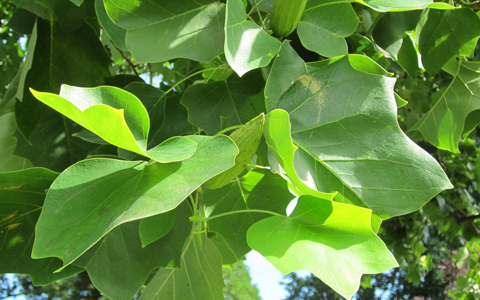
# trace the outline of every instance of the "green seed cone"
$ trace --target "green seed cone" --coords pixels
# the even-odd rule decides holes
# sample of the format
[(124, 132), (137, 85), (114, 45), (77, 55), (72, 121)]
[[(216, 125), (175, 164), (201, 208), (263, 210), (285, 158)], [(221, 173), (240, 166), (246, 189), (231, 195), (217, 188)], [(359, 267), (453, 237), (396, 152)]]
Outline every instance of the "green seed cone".
[(265, 121), (265, 116), (263, 113), (256, 117), (232, 133), (230, 137), (235, 143), (239, 149), (239, 153), (235, 159), (235, 165), (231, 168), (212, 178), (203, 185), (204, 187), (212, 189), (218, 189), (228, 184), (241, 173), (252, 159), (258, 147), (263, 133), (263, 129)]
[(281, 37), (285, 37), (294, 31), (298, 24), (300, 20), (306, 5), (306, 0), (274, 0), (271, 11), (270, 20), (271, 18), (271, 27), (275, 35)]

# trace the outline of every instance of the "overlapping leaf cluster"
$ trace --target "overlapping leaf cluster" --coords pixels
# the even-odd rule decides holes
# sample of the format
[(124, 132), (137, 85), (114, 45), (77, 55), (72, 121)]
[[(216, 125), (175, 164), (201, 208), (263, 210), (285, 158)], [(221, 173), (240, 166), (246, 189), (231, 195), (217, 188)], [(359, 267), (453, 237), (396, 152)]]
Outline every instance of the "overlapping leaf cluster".
[[(272, 1), (213, 0), (141, 1), (104, 1), (25, 0), (12, 2), (16, 7), (8, 24), (11, 30), (27, 34), (27, 56), (0, 102), (0, 271), (29, 274), (35, 284), (45, 284), (86, 270), (95, 286), (111, 299), (130, 299), (142, 289), (141, 299), (222, 299), (222, 265), (234, 263), (254, 248), (285, 273), (306, 268), (347, 299), (357, 291), (362, 275), (384, 272), (398, 265), (393, 255), (377, 235), (382, 221), (418, 210), (441, 191), (452, 187), (448, 178), (436, 160), (406, 136), (397, 122), (397, 108), (406, 104), (395, 91), (395, 75), (384, 69), (395, 66), (410, 76), (450, 72), (454, 79), (407, 129), (440, 148), (456, 152), (459, 140), (480, 123), (470, 115), (480, 109), (478, 101), (478, 66), (471, 59), (480, 33), (480, 20), (472, 9), (426, 0), (394, 1), (347, 1), (309, 0), (296, 31), (284, 41), (271, 35), (269, 21)], [(127, 64), (137, 75), (142, 68), (161, 84), (158, 89), (137, 76), (121, 74)], [(298, 202), (291, 215), (285, 211), (293, 199)]]

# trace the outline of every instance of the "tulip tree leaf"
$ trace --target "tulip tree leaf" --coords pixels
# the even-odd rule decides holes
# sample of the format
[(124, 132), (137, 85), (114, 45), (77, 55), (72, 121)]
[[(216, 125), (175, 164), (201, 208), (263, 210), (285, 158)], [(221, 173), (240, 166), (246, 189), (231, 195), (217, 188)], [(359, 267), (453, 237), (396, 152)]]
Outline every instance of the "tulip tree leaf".
[(432, 144), (438, 148), (458, 153), (459, 152), (458, 145), (465, 127), (464, 126), (468, 116), (472, 113), (480, 109), (480, 89), (477, 83), (480, 72), (480, 62), (464, 62), (462, 61), (458, 63), (458, 69), (453, 80), (429, 111), (411, 128), (411, 131), (418, 131)]
[[(264, 127), (264, 134), (266, 142), (272, 151), (276, 160), (281, 166), (281, 172), (286, 174), (298, 194), (303, 195), (312, 195), (324, 199), (332, 200), (336, 193), (323, 193), (306, 185), (298, 176), (294, 164), (294, 157), (298, 147), (293, 144), (292, 138), (290, 132), (290, 123), (288, 119), (288, 114), (284, 111), (276, 110), (266, 115), (266, 123)], [(272, 166), (272, 159), (269, 159)]]
[(182, 265), (180, 270), (176, 269), (162, 269), (158, 271), (142, 293), (139, 300), (161, 300), (165, 299), (182, 300), (196, 300), (201, 299), (222, 300), (224, 299), (222, 291), (224, 284), (222, 273), (222, 261), (219, 253), (215, 246), (208, 238), (201, 236), (201, 243), (196, 236), (191, 236), (186, 245), (182, 259)]
[(83, 269), (71, 266), (58, 273), (53, 272), (62, 266), (61, 261), (56, 258), (32, 259), (30, 255), (32, 250), (35, 227), (42, 207), (45, 199), (45, 192), (59, 174), (42, 168), (31, 168), (22, 171), (8, 172), (0, 173), (0, 239), (2, 242), (0, 244), (0, 273), (16, 273), (29, 275), (35, 285), (45, 285), (80, 272)]
[(361, 3), (366, 5), (378, 11), (384, 12), (391, 11), (395, 11), (412, 10), (421, 9), (425, 8), (434, 3), (434, 0), (393, 0), (395, 1), (389, 0), (355, 0), (355, 2)]
[(26, 60), (22, 70), (21, 83), (16, 97), (22, 102), (16, 102), (15, 111), (18, 128), (28, 141), (35, 128), (42, 120), (48, 107), (34, 98), (29, 88), (46, 92), (59, 93), (61, 84), (69, 84), (79, 86), (97, 86), (104, 83), (103, 77), (110, 77), (109, 65), (111, 61), (93, 29), (87, 24), (82, 25), (79, 29), (66, 34), (55, 22), (51, 23), (38, 18), (30, 39), (27, 51), (32, 54)]
[(158, 267), (180, 267), (181, 256), (184, 245), (191, 232), (192, 224), (189, 220), (191, 213), (188, 203), (184, 202), (175, 209), (174, 220), (175, 224), (170, 233), (163, 238), (143, 248), (139, 235), (139, 221), (130, 222), (113, 229), (102, 241), (86, 268), (89, 276), (96, 288), (111, 299), (128, 300), (132, 299), (144, 283), (151, 272)]
[(371, 220), (372, 216), (370, 210), (346, 204), (328, 201), (310, 196), (301, 196), (295, 209), (289, 217), (283, 216), (274, 216), (255, 223), (249, 230), (247, 234), (248, 244), (265, 257), (284, 274), (299, 270), (308, 270), (318, 277), (345, 298), (350, 299), (359, 287), (361, 276), (365, 274), (381, 273), (394, 267), (398, 266), (393, 256), (382, 241), (376, 236), (371, 227)]
[[(281, 97), (278, 107), (288, 112), (275, 111), (267, 122), (267, 142), (275, 152), (288, 144), (280, 142), (289, 134), (287, 124), (289, 115), (291, 123), (291, 134), (294, 144), (300, 148), (295, 158), (295, 170), (301, 179), (317, 190), (327, 192), (339, 192), (338, 201), (358, 204), (358, 198), (380, 217), (386, 218), (411, 212), (418, 209), (442, 190), (451, 188), (450, 182), (437, 162), (427, 153), (409, 139), (399, 128), (396, 117), (397, 110), (393, 90), (395, 80), (378, 72), (378, 65), (366, 57), (350, 55), (318, 70), (300, 77)], [(369, 69), (368, 73), (355, 68)], [(291, 170), (291, 163), (287, 164)]]
[(271, 36), (252, 21), (248, 20), (242, 0), (229, 0), (227, 2), (225, 32), (226, 31), (224, 50), (226, 58), (229, 64), (236, 73), (240, 76), (253, 69), (263, 67), (269, 64), (280, 49), (281, 43), (275, 38)]
[(26, 158), (15, 155), (13, 155), (14, 150), (17, 144), (17, 138), (13, 135), (16, 131), (15, 118), (13, 111), (0, 116), (0, 172), (6, 172), (18, 170), (30, 167), (32, 167), (32, 163)]
[(197, 84), (190, 87), (186, 90), (181, 101), (188, 111), (188, 118), (190, 122), (204, 130), (207, 134), (212, 135), (223, 129), (236, 125), (244, 124), (265, 111), (265, 105), (263, 93), (264, 81), (260, 71), (253, 71), (240, 78), (235, 75), (230, 76), (226, 81), (221, 81), (204, 84)]
[(153, 149), (147, 150), (147, 141), (150, 128), (150, 120), (147, 111), (141, 102), (133, 95), (119, 88), (105, 86), (93, 88), (80, 88), (63, 85), (59, 95), (34, 91), (32, 92), (36, 98), (96, 134), (107, 142), (127, 150), (146, 156), (163, 163), (183, 160), (192, 156), (196, 149), (196, 143), (186, 137), (174, 137), (164, 142)]
[(346, 39), (344, 38), (354, 33), (358, 26), (359, 20), (351, 4), (347, 3), (332, 4), (324, 0), (309, 0), (297, 28), (298, 35), (304, 47), (321, 55), (327, 57), (332, 57), (346, 54), (348, 50)]
[(204, 187), (214, 189), (222, 187), (228, 184), (244, 171), (244, 170), (251, 161), (257, 150), (263, 135), (263, 129), (265, 121), (265, 116), (262, 112), (262, 114), (253, 119), (252, 120), (233, 132), (229, 137), (233, 140), (239, 149), (239, 153), (235, 159), (235, 166), (211, 179), (204, 184)]
[(161, 238), (168, 234), (171, 231), (175, 224), (175, 211), (173, 210), (161, 214), (155, 215), (141, 220), (139, 231), (142, 244), (143, 248), (144, 247)]
[(106, 33), (117, 47), (121, 49), (126, 51), (128, 50), (125, 43), (126, 36), (127, 30), (118, 26), (111, 20), (106, 11), (102, 0), (95, 0), (95, 9), (99, 22)]
[[(437, 73), (452, 57), (461, 56), (472, 56), (480, 34), (480, 20), (476, 14), (470, 9), (458, 9), (444, 10), (428, 9), (422, 16), (416, 30), (416, 37), (419, 50), (422, 56), (422, 62), (426, 70), (433, 75)], [(465, 24), (468, 24), (468, 30), (465, 30)]]
[(221, 53), (224, 39), (225, 4), (208, 0), (201, 0), (195, 1), (187, 0), (169, 1), (157, 0), (137, 2), (120, 2), (112, 0), (104, 0), (105, 9), (109, 17), (116, 25), (127, 30), (126, 37), (126, 45), (135, 57), (137, 62), (160, 62), (180, 57), (206, 62), (211, 60)]
[(283, 42), (281, 50), (275, 59), (266, 82), (265, 91), (265, 95), (266, 111), (268, 112), (272, 110), (276, 107), (280, 97), (297, 78), (307, 73), (307, 69), (305, 63), (298, 55), (287, 40)]
[[(237, 182), (234, 182), (220, 189), (214, 190), (205, 190), (204, 195), (205, 210), (207, 218), (232, 211), (254, 209), (271, 211), (282, 215), (286, 215), (286, 209), (289, 203), (293, 200), (294, 196), (289, 192), (287, 182), (278, 175), (276, 175), (267, 170), (253, 170), (248, 173)], [(211, 239), (216, 243), (225, 244), (228, 251), (221, 251), (224, 264), (230, 264), (239, 260), (251, 250), (246, 241), (246, 234), (249, 227), (255, 223), (269, 216), (268, 214), (253, 212), (246, 212), (242, 213), (237, 213), (214, 219), (208, 222), (208, 228), (210, 232), (214, 232), (221, 237)]]
[(75, 164), (63, 172), (51, 186), (37, 226), (37, 232), (32, 257), (39, 258), (53, 256), (62, 258), (64, 265), (68, 265), (81, 255), (112, 229), (123, 223), (169, 211), (175, 208), (191, 193), (207, 180), (233, 166), (238, 150), (234, 143), (227, 137), (223, 136), (214, 137), (192, 136), (192, 140), (198, 143), (198, 149), (192, 157), (181, 162), (162, 164), (154, 162), (124, 161), (108, 159), (90, 159)]
[(397, 59), (400, 50), (402, 46), (403, 39), (406, 31), (413, 31), (417, 25), (422, 13), (421, 11), (410, 11), (406, 12), (391, 12), (384, 14), (376, 24), (373, 30), (372, 35), (376, 44), (385, 50), (393, 57)]

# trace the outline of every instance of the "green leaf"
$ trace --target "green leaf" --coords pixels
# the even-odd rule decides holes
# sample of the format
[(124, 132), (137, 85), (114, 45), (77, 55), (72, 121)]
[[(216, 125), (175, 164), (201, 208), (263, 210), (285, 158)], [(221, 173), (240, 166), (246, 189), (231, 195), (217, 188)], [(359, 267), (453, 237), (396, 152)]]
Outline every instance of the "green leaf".
[(93, 257), (88, 264), (86, 268), (92, 283), (105, 295), (112, 299), (121, 300), (130, 300), (139, 291), (149, 275), (154, 269), (167, 266), (179, 268), (184, 245), (191, 232), (192, 224), (188, 218), (191, 214), (188, 203), (184, 202), (175, 210), (176, 214), (175, 225), (170, 234), (159, 240), (143, 248), (139, 235), (139, 221), (129, 222), (114, 229), (102, 240)]
[(397, 61), (402, 68), (407, 72), (410, 77), (416, 78), (416, 73), (420, 70), (419, 61), (419, 56), (415, 47), (414, 41), (412, 37), (406, 33), (405, 33), (403, 38), (402, 45), (398, 53), (398, 59)]
[(269, 73), (265, 88), (265, 95), (266, 111), (268, 112), (272, 110), (276, 107), (281, 94), (287, 90), (294, 81), (307, 72), (305, 63), (293, 49), (288, 40), (283, 42), (281, 50), (275, 59)]
[(8, 172), (27, 168), (32, 167), (32, 163), (28, 159), (19, 156), (13, 155), (14, 150), (17, 144), (17, 140), (14, 134), (16, 131), (15, 115), (11, 112), (0, 116), (0, 172)]
[(142, 244), (143, 248), (144, 247), (161, 238), (168, 234), (171, 231), (175, 224), (175, 211), (173, 210), (164, 213), (146, 218), (141, 220), (139, 231)]
[[(152, 137), (150, 144), (155, 145), (160, 143), (172, 136), (176, 136), (192, 134), (194, 133), (193, 126), (189, 123), (188, 118), (188, 113), (186, 109), (180, 102), (180, 98), (181, 96), (177, 94), (169, 97), (166, 99), (165, 108), (165, 116), (164, 121), (161, 127)], [(158, 114), (155, 118), (159, 118)], [(153, 123), (151, 128), (154, 128)], [(155, 132), (151, 130), (151, 133)]]
[(279, 216), (271, 217), (256, 223), (250, 228), (247, 234), (248, 244), (265, 257), (284, 274), (299, 270), (309, 270), (345, 298), (350, 299), (359, 287), (362, 274), (380, 273), (398, 266), (393, 256), (382, 241), (376, 236), (371, 227), (371, 211), (366, 209), (346, 204), (338, 203), (309, 196), (301, 196), (295, 209), (289, 217)]
[(346, 54), (348, 50), (347, 43), (344, 38), (354, 33), (358, 26), (359, 20), (351, 4), (347, 3), (331, 4), (329, 0), (309, 0), (297, 29), (298, 35), (304, 47), (321, 55), (327, 57), (332, 57)]
[(164, 124), (165, 120), (165, 109), (166, 95), (163, 91), (148, 84), (141, 82), (132, 82), (124, 87), (124, 90), (133, 94), (141, 101), (148, 113), (150, 120), (150, 130), (148, 136), (148, 141), (149, 146), (156, 145), (152, 141), (153, 137), (160, 131)]
[(366, 5), (378, 11), (384, 12), (391, 11), (399, 11), (410, 10), (423, 9), (427, 7), (432, 4), (433, 4), (434, 0), (375, 0), (355, 0), (355, 2), (361, 3)]
[(422, 56), (422, 62), (426, 70), (432, 75), (436, 74), (452, 57), (461, 56), (473, 56), (473, 52), (480, 34), (480, 19), (472, 10), (460, 8), (461, 9), (442, 10), (428, 9), (422, 16), (416, 30), (416, 37), (419, 50)]
[[(181, 103), (187, 108), (189, 122), (203, 129), (207, 134), (212, 135), (223, 129), (233, 126), (246, 123), (261, 113), (265, 111), (263, 91), (264, 83), (260, 70), (251, 72), (240, 78), (235, 75), (230, 76), (226, 81), (222, 81), (205, 84), (196, 84), (188, 88), (184, 94)], [(222, 124), (222, 119), (226, 120)]]
[(119, 88), (105, 86), (93, 88), (80, 88), (63, 85), (59, 95), (34, 91), (32, 92), (36, 98), (66, 116), (111, 144), (164, 163), (183, 160), (192, 156), (196, 149), (196, 143), (186, 137), (173, 137), (152, 149), (147, 150), (147, 141), (150, 128), (150, 121), (148, 113), (142, 103), (133, 95)]
[(40, 4), (36, 3), (36, 1), (34, 0), (14, 0), (10, 1), (18, 8), (21, 8), (26, 10), (34, 14), (43, 19), (48, 20), (53, 19), (52, 11), (44, 6)]
[(172, 269), (160, 269), (146, 287), (139, 299), (144, 300), (156, 299), (157, 300), (169, 299), (176, 300), (195, 300), (199, 299), (220, 300), (224, 299), (222, 291), (224, 284), (222, 273), (222, 263), (220, 255), (214, 244), (207, 238), (203, 236), (199, 237), (201, 241), (200, 243), (195, 236), (192, 236), (187, 243), (182, 258), (182, 266), (180, 270)]
[[(439, 164), (427, 153), (409, 139), (401, 130), (397, 122), (397, 110), (393, 90), (395, 79), (380, 74), (381, 68), (365, 56), (347, 56), (317, 71), (302, 76), (282, 95), (278, 107), (290, 113), (292, 141), (301, 149), (295, 155), (295, 169), (299, 177), (312, 188), (324, 192), (339, 192), (336, 201), (352, 203), (360, 206), (362, 201), (379, 216), (385, 218), (408, 213), (417, 210), (442, 190), (451, 188), (451, 184)], [(268, 136), (267, 141), (274, 151), (278, 151), (287, 144), (281, 142), (289, 136), (288, 114), (281, 111), (273, 112), (266, 125)], [(289, 176), (285, 165), (291, 170), (291, 163), (282, 163), (280, 157), (286, 155), (275, 154)], [(293, 160), (293, 149), (288, 160)], [(368, 74), (358, 69), (368, 70)]]
[[(297, 194), (313, 195), (323, 199), (332, 200), (336, 193), (323, 193), (311, 188), (304, 183), (298, 176), (294, 166), (294, 155), (298, 148), (298, 147), (294, 145), (290, 133), (290, 123), (288, 119), (288, 113), (281, 110), (276, 110), (267, 114), (264, 129), (264, 135), (267, 143), (273, 153), (277, 163), (281, 165), (281, 170), (277, 170), (282, 174), (284, 173), (289, 177), (287, 178), (292, 184)], [(270, 165), (272, 165), (272, 158), (270, 158)]]
[[(476, 83), (480, 74), (480, 62), (468, 62), (460, 61), (454, 78), (448, 87), (441, 95), (428, 112), (409, 130), (412, 131), (418, 131), (423, 135), (425, 139), (438, 148), (457, 153), (459, 153), (458, 145), (462, 134), (464, 130), (464, 125), (469, 115), (475, 111), (480, 109), (480, 89)], [(466, 129), (471, 130), (471, 124)]]
[[(74, 136), (78, 132), (83, 129), (82, 127), (53, 110), (48, 110), (45, 114), (42, 120), (34, 129), (31, 136), (30, 141), (26, 141), (24, 137), (17, 131), (16, 134), (18, 141), (14, 154), (26, 158), (32, 162), (34, 166), (47, 168), (57, 172), (61, 172), (72, 164), (86, 158), (88, 154), (98, 148), (98, 144), (92, 144)], [(103, 149), (107, 151), (113, 149)], [(115, 154), (111, 151), (110, 154)], [(112, 146), (110, 148), (117, 148)]]
[(117, 47), (122, 50), (128, 51), (128, 49), (125, 42), (126, 38), (127, 30), (124, 29), (118, 26), (111, 20), (106, 11), (102, 0), (95, 0), (95, 11), (99, 22), (103, 29)]
[(65, 32), (70, 32), (76, 30), (81, 27), (84, 23), (84, 21), (87, 17), (86, 6), (78, 6), (73, 3), (69, 1), (61, 0), (34, 0), (34, 2), (46, 7), (52, 11), (52, 14), (59, 23), (62, 28)]
[(29, 275), (35, 285), (45, 285), (80, 272), (82, 269), (72, 266), (59, 273), (53, 272), (62, 266), (61, 261), (55, 258), (41, 259), (32, 259), (30, 255), (32, 250), (35, 226), (37, 222), (45, 197), (45, 193), (58, 174), (43, 168), (32, 168), (20, 171), (5, 173), (0, 173), (0, 239), (3, 243), (0, 243), (0, 273), (16, 273)]
[(160, 62), (179, 57), (183, 57), (199, 61), (208, 62), (221, 53), (224, 40), (224, 29), (225, 7), (223, 3), (206, 0), (192, 1), (188, 0), (170, 1), (157, 0), (137, 2), (121, 2), (110, 0), (104, 0), (106, 12), (115, 24), (127, 30), (126, 39), (126, 45), (138, 62)]
[(85, 24), (77, 30), (66, 34), (57, 24), (38, 19), (27, 48), (29, 55), (22, 69), (21, 83), (17, 97), (21, 101), (16, 104), (15, 111), (18, 128), (28, 141), (37, 124), (41, 122), (48, 107), (36, 100), (30, 92), (29, 88), (58, 94), (63, 83), (81, 86), (97, 86), (103, 84), (103, 78), (110, 76), (109, 66), (110, 60), (96, 34), (91, 27)]
[[(288, 205), (293, 199), (294, 195), (289, 192), (287, 182), (278, 175), (273, 174), (268, 170), (253, 170), (248, 173), (237, 182), (234, 182), (220, 189), (214, 190), (205, 190), (203, 197), (209, 232), (214, 232), (218, 236), (212, 239), (213, 243), (223, 246), (218, 249), (222, 252), (223, 264), (230, 264), (236, 262), (248, 253), (252, 249), (247, 245), (246, 235), (248, 228), (255, 223), (271, 215), (257, 212), (249, 212), (235, 213), (235, 211), (252, 209), (257, 210), (264, 210), (283, 215), (286, 215), (286, 209)], [(207, 220), (221, 214), (229, 213), (233, 211), (233, 214), (226, 215), (215, 219)]]
[(235, 165), (231, 168), (216, 176), (205, 183), (204, 186), (211, 189), (216, 189), (224, 186), (228, 184), (243, 172), (243, 171), (252, 160), (256, 152), (263, 134), (263, 129), (265, 121), (265, 116), (262, 112), (262, 114), (253, 119), (232, 133), (230, 137), (235, 143), (239, 149), (239, 153), (235, 159)]
[(422, 13), (421, 11), (411, 11), (407, 12), (391, 12), (384, 14), (376, 24), (372, 32), (372, 36), (376, 44), (388, 52), (393, 57), (397, 59), (404, 37), (405, 31), (413, 31), (417, 25)]
[(225, 44), (224, 49), (226, 58), (229, 64), (236, 73), (240, 76), (253, 69), (263, 67), (269, 64), (280, 49), (281, 43), (275, 38), (270, 35), (253, 22), (247, 19), (245, 8), (241, 0), (228, 0), (227, 2), (225, 32)]
[(99, 159), (86, 160), (73, 165), (62, 173), (51, 186), (37, 228), (37, 233), (32, 257), (38, 258), (53, 256), (62, 258), (65, 266), (70, 264), (99, 240), (104, 235), (120, 224), (166, 212), (175, 208), (191, 193), (207, 180), (233, 166), (238, 149), (228, 137), (222, 136), (215, 137), (191, 136), (190, 138), (198, 144), (198, 149), (192, 157), (184, 161), (166, 164)]

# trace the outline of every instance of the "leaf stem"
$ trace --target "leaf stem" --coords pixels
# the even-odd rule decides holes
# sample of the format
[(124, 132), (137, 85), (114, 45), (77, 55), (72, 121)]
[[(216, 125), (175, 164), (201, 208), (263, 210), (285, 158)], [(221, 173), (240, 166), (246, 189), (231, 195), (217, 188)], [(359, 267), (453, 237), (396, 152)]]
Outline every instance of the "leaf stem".
[(234, 125), (236, 126), (232, 126), (219, 131), (219, 132), (216, 133), (215, 136), (218, 136), (226, 132), (237, 129), (243, 126), (244, 125)]
[(243, 210), (237, 210), (224, 213), (213, 216), (205, 219), (205, 221), (211, 221), (211, 220), (230, 215), (242, 213), (260, 213), (269, 214), (275, 216), (280, 216), (284, 217), (283, 215), (271, 211), (256, 209), (247, 209)]
[(137, 72), (135, 64), (131, 61), (129, 57), (127, 57), (123, 51), (115, 45), (115, 44), (111, 39), (110, 41), (111, 43), (115, 48), (127, 62), (132, 69), (136, 76), (139, 76), (138, 72)]
[(209, 71), (226, 68), (228, 67), (221, 67), (223, 68), (217, 67), (215, 68), (204, 69), (191, 74), (185, 77), (176, 83), (169, 89), (164, 93), (167, 94), (169, 93), (177, 87), (177, 86), (190, 78), (200, 74), (204, 72)]

